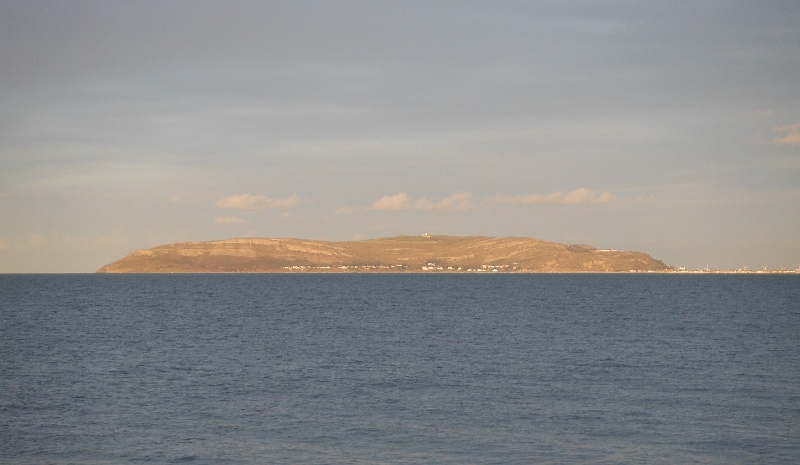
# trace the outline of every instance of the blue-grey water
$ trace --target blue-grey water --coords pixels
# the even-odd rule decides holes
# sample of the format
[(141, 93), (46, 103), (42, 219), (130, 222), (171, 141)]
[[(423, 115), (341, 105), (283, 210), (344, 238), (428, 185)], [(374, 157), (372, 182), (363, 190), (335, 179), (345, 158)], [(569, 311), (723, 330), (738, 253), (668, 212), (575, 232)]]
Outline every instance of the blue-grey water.
[(0, 275), (0, 464), (241, 463), (319, 464), (740, 463), (800, 463), (800, 276), (674, 275), (225, 275)]

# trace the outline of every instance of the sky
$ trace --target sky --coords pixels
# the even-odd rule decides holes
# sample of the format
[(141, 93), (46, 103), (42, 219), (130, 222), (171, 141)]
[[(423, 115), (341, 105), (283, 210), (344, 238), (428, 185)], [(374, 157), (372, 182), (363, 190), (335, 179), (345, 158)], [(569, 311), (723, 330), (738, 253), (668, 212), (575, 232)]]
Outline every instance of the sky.
[(796, 1), (694, 2), (558, 1), (529, 2), (297, 1), (143, 1), (0, 1), (0, 272), (92, 272), (132, 251), (169, 243), (243, 237), (293, 237), (323, 240), (347, 240), (423, 234), (515, 236), (644, 252), (671, 265), (698, 268), (800, 268), (800, 3)]

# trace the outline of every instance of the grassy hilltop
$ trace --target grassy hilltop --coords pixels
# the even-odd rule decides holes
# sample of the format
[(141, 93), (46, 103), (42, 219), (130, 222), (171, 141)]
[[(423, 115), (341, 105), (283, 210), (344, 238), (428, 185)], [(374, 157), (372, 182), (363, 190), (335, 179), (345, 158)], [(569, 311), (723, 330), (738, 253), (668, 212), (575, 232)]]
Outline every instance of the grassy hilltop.
[(403, 236), (370, 240), (335, 242), (298, 239), (242, 238), (203, 242), (191, 242), (170, 244), (133, 252), (121, 259), (100, 268), (98, 273), (219, 272), (276, 272), (297, 271), (318, 272), (375, 271), (379, 272), (422, 271), (440, 271), (568, 272), (651, 271), (666, 270), (668, 266), (644, 253), (601, 249), (585, 245), (568, 245), (521, 237), (447, 236)]

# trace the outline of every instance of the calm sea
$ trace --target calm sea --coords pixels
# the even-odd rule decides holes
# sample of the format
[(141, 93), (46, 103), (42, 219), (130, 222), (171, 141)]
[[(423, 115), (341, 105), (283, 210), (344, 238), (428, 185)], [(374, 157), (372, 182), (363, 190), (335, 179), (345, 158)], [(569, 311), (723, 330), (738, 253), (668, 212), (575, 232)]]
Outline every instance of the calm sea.
[(800, 463), (800, 276), (670, 275), (339, 275), (224, 275), (0, 275), (0, 462), (5, 464), (256, 463), (303, 464), (759, 463)]

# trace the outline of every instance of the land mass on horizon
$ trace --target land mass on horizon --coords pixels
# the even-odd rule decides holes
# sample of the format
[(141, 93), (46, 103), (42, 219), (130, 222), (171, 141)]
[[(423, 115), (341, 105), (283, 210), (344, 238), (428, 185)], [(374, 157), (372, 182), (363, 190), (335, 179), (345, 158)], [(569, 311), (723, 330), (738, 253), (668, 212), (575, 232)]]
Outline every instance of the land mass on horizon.
[(366, 240), (334, 242), (288, 238), (237, 238), (213, 241), (174, 243), (136, 251), (99, 269), (97, 273), (150, 273), (257, 272), (596, 272), (663, 271), (672, 267), (641, 252), (600, 249), (586, 245), (569, 245), (522, 237), (449, 236), (428, 234), (421, 236), (403, 236)]

